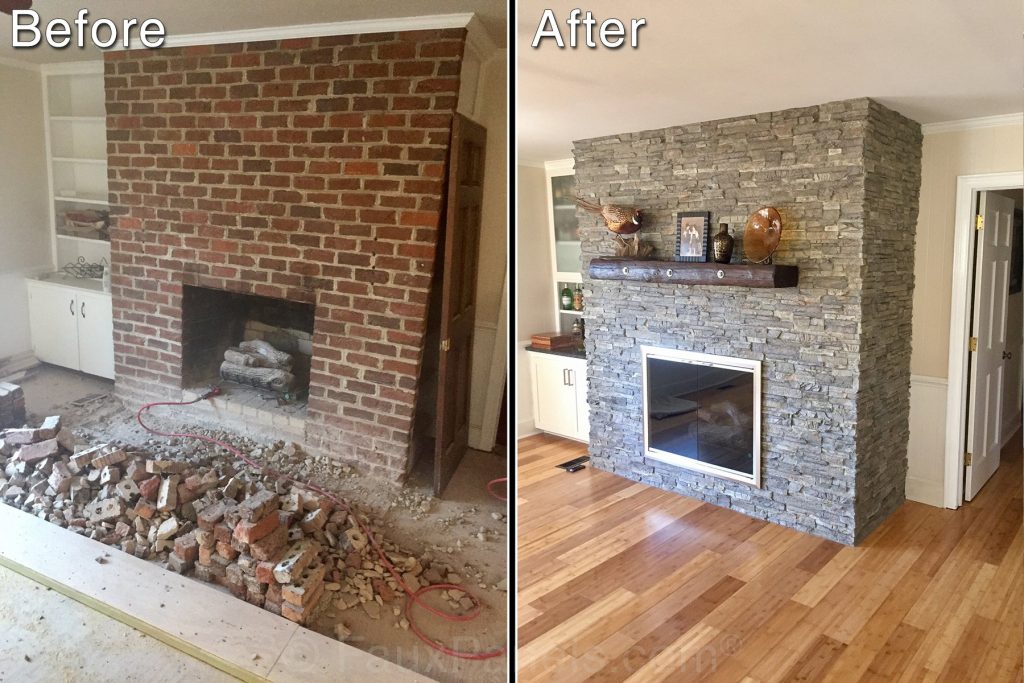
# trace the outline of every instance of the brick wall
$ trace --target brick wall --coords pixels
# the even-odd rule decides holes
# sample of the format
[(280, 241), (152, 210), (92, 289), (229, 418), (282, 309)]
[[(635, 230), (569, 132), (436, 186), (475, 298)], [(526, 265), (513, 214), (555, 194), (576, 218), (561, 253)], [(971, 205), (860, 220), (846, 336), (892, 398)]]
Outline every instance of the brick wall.
[[(656, 243), (661, 258), (672, 258), (676, 211), (709, 210), (714, 232), (719, 222), (729, 223), (742, 258), (742, 228), (748, 216), (762, 205), (776, 206), (784, 218), (784, 232), (775, 262), (800, 266), (800, 287), (776, 290), (710, 286), (683, 286), (584, 279), (590, 415), (590, 450), (595, 467), (848, 544), (858, 541), (902, 502), (906, 469), (913, 246), (920, 174), (921, 126), (865, 98), (722, 120), (578, 141), (574, 150), (578, 195), (645, 209), (644, 239)], [(761, 489), (644, 459), (640, 362), (641, 344), (762, 361)], [(612, 242), (601, 218), (579, 211), (584, 269), (592, 257), (612, 254)]]
[(394, 477), (406, 468), (430, 283), (441, 212), (451, 122), (456, 105), (465, 33), (462, 29), (331, 37), (107, 53), (105, 71), (110, 202), (114, 221), (111, 238), (117, 391), (133, 405), (146, 398), (181, 395), (181, 287), (195, 285), (315, 304), (314, 354), (306, 435), (309, 446), (358, 463), (373, 473)]

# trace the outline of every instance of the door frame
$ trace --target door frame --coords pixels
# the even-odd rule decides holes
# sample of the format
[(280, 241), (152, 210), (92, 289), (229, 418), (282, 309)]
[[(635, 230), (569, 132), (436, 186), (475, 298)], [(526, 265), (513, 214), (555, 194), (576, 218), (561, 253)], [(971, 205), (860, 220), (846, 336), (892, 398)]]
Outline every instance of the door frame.
[(486, 373), (486, 389), (484, 399), (483, 415), (478, 437), (475, 444), (471, 443), (471, 447), (487, 452), (492, 451), (495, 445), (504, 389), (508, 374), (507, 314), (508, 292), (508, 271), (506, 268), (502, 289), (499, 311), (499, 316), (496, 326), (491, 356), (490, 368), (482, 369), (480, 374)]
[(970, 333), (970, 303), (974, 249), (974, 219), (978, 192), (991, 190), (1016, 189), (1024, 187), (1024, 171), (1006, 172), (957, 176), (956, 202), (954, 228), (952, 286), (950, 319), (948, 379), (946, 417), (944, 491), (944, 507), (955, 509), (964, 503), (963, 475), (964, 459), (963, 443), (966, 433), (966, 403), (968, 360), (967, 340)]

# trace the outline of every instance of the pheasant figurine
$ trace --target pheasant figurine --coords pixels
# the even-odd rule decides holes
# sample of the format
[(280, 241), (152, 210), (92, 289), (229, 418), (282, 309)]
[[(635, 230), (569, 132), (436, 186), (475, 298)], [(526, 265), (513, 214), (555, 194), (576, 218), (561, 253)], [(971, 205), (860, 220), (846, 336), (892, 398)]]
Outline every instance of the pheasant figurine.
[(604, 219), (609, 230), (617, 235), (630, 235), (639, 231), (642, 226), (642, 211), (636, 208), (611, 205), (601, 205), (576, 197), (576, 205), (589, 212), (601, 215)]

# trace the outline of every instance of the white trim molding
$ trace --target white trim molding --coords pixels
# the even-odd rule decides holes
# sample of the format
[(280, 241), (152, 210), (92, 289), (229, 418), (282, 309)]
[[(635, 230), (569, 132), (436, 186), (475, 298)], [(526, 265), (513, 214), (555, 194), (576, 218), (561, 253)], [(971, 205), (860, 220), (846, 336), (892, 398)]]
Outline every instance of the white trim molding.
[[(342, 35), (351, 35), (412, 30), (431, 30), (468, 27), (475, 16), (472, 12), (451, 14), (349, 21), (272, 27), (190, 34), (171, 34), (166, 37), (163, 46), (168, 48), (201, 45), (245, 42)], [(124, 50), (121, 46), (110, 50)], [(147, 49), (138, 47), (128, 49)]]
[(544, 161), (543, 166), (547, 171), (553, 175), (569, 175), (574, 173), (574, 167), (575, 161), (572, 157), (565, 159)]
[(966, 428), (966, 394), (968, 387), (968, 353), (966, 341), (970, 330), (970, 299), (973, 253), (975, 199), (979, 191), (1024, 188), (1024, 171), (957, 176), (949, 342), (948, 386), (946, 410), (944, 495), (944, 507), (956, 509), (963, 503), (963, 463)]
[(910, 389), (909, 438), (907, 446), (907, 474), (905, 486), (905, 495), (908, 500), (944, 508), (944, 463), (943, 458), (944, 430), (942, 424), (947, 397), (948, 382), (946, 378), (911, 374)]
[(42, 65), (35, 63), (4, 57), (0, 57), (0, 66), (2, 66), (30, 71), (39, 72), (42, 70)]
[(944, 133), (974, 129), (1024, 125), (1024, 112), (1008, 114), (923, 124), (922, 131), (924, 135)]
[[(526, 348), (532, 344), (532, 339), (516, 341), (515, 348), (517, 357), (516, 362), (516, 408), (514, 413), (518, 419), (515, 438), (519, 439), (541, 433), (536, 426), (533, 407), (533, 399), (532, 374), (529, 369), (530, 365)], [(525, 399), (525, 408), (522, 408), (522, 403)], [(512, 397), (510, 394), (510, 408)]]

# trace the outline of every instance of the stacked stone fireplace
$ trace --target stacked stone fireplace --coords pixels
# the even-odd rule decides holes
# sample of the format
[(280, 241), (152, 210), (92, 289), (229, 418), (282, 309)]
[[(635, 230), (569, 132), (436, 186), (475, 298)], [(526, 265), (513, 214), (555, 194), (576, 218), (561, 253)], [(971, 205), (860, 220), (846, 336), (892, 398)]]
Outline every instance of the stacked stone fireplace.
[[(904, 501), (908, 431), (913, 257), (921, 167), (921, 126), (868, 98), (575, 142), (575, 173), (578, 196), (607, 203), (637, 206), (645, 211), (643, 238), (657, 245), (659, 258), (671, 259), (676, 211), (710, 210), (712, 224), (729, 223), (739, 243), (746, 218), (761, 205), (778, 207), (784, 219), (784, 235), (774, 261), (800, 266), (799, 287), (782, 289), (674, 285), (591, 279), (584, 275), (592, 460), (598, 468), (848, 544), (860, 541)], [(760, 487), (734, 481), (644, 458), (641, 348), (647, 346), (732, 357), (761, 362)], [(612, 255), (613, 245), (601, 218), (579, 212), (584, 274), (591, 258)]]
[(385, 33), (107, 53), (105, 69), (109, 182), (112, 214), (111, 243), (117, 393), (130, 405), (191, 396), (211, 378), (210, 361), (247, 334), (294, 330), (309, 334), (308, 402), (297, 415), (246, 405), (229, 411), (231, 395), (210, 403), (213, 417), (238, 419), (275, 436), (300, 437), (307, 447), (357, 464), (369, 473), (397, 479), (407, 468), (435, 254), (442, 212), (451, 123), (456, 108), (465, 31), (460, 29)]

